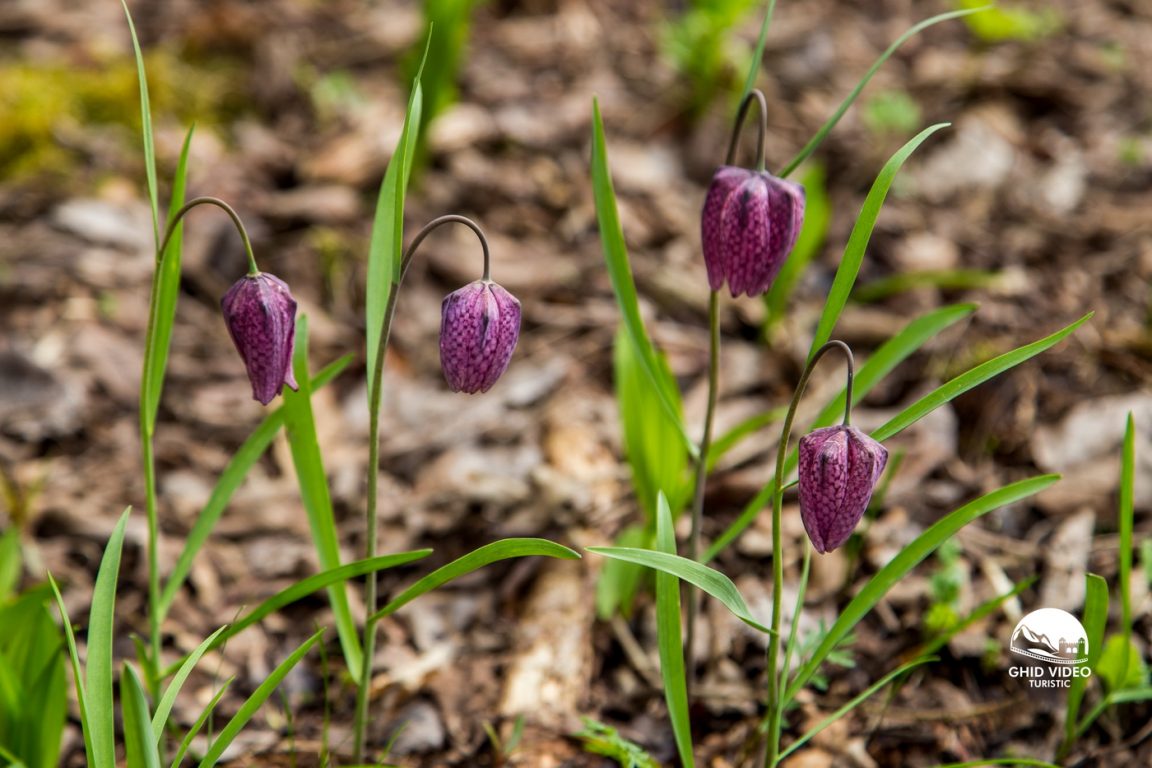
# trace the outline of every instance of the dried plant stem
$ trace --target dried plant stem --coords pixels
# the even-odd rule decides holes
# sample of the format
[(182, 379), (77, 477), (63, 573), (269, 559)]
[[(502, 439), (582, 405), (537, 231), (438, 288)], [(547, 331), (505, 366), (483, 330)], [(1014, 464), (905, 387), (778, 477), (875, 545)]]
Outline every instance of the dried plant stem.
[[(720, 346), (719, 291), (711, 291), (709, 305), (709, 330), (710, 334), (708, 380), (708, 395), (703, 434), (699, 447), (699, 454), (696, 460), (694, 495), (691, 510), (691, 526), (688, 547), (688, 559), (697, 560), (699, 555), (704, 502), (715, 410), (718, 396)], [(690, 589), (686, 617), (686, 629), (685, 656), (688, 669), (687, 684), (690, 693), (694, 676), (692, 672), (695, 640), (695, 620), (699, 610), (701, 595), (698, 590)]]
[(854, 375), (854, 362), (850, 348), (843, 341), (831, 340), (822, 346), (812, 355), (801, 376), (786, 414), (777, 451), (772, 507), (772, 536), (773, 584), (771, 630), (767, 654), (767, 710), (765, 718), (767, 729), (762, 766), (774, 768), (778, 761), (783, 703), (780, 698), (787, 681), (782, 678), (786, 671), (779, 668), (783, 591), (783, 548), (781, 524), (785, 461), (792, 428), (798, 406), (815, 366), (825, 353), (836, 348), (845, 354), (847, 366), (847, 379), (844, 424), (849, 424), (852, 401), (852, 383)]

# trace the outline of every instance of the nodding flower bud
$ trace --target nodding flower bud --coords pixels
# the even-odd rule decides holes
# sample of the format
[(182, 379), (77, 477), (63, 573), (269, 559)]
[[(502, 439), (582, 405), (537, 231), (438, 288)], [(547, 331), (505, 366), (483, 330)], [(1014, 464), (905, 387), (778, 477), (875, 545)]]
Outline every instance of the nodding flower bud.
[(520, 302), (501, 286), (489, 280), (477, 280), (450, 294), (443, 300), (440, 342), (440, 354), (443, 372), (450, 388), (454, 391), (472, 394), (489, 390), (507, 368), (518, 339), (521, 317)]
[(294, 390), (298, 388), (291, 368), (295, 326), (296, 303), (286, 283), (273, 275), (261, 272), (247, 275), (236, 282), (223, 297), (221, 304), (226, 325), (233, 341), (246, 366), (255, 399), (266, 405), (281, 393), (285, 383)]
[(803, 526), (818, 553), (826, 553), (844, 544), (862, 517), (887, 462), (888, 452), (882, 445), (854, 427), (841, 425), (816, 430), (801, 439), (799, 445), (799, 496)]
[(701, 231), (704, 257), (711, 289), (716, 292), (727, 282), (733, 298), (743, 294), (759, 297), (769, 289), (795, 244), (803, 223), (806, 194), (802, 186), (767, 173), (726, 165), (719, 168), (714, 175), (703, 208)]

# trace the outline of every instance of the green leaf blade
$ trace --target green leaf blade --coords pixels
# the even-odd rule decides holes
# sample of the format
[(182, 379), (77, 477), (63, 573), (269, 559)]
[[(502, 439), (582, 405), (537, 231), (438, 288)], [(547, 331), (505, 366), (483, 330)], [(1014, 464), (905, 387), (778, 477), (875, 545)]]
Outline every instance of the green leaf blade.
[(124, 724), (124, 736), (127, 768), (160, 768), (160, 758), (157, 745), (153, 738), (146, 696), (138, 675), (132, 666), (125, 664), (121, 676), (121, 702)]
[(785, 694), (785, 701), (790, 701), (815, 673), (828, 655), (855, 626), (888, 592), (896, 583), (944, 542), (966, 525), (993, 510), (1031, 496), (1052, 485), (1060, 478), (1056, 475), (1042, 475), (1008, 485), (978, 498), (943, 517), (900, 551), (891, 561), (878, 571), (847, 605), (807, 661), (798, 669)]
[(544, 539), (530, 538), (510, 538), (487, 544), (430, 573), (403, 591), (372, 616), (372, 620), (377, 620), (392, 613), (418, 597), (453, 580), (494, 562), (517, 557), (532, 556), (543, 556), (564, 559), (579, 559), (579, 554), (565, 546)]
[(320, 630), (313, 635), (283, 661), (242, 705), (236, 714), (220, 732), (199, 764), (201, 768), (210, 768), (216, 764), (227, 748), (243, 728), (275, 690), (284, 678), (321, 638), (324, 630)]
[(88, 627), (86, 686), (93, 765), (97, 768), (115, 768), (115, 739), (113, 673), (113, 631), (116, 593), (125, 530), (130, 510), (126, 509), (115, 526), (105, 548), (95, 583)]
[(851, 233), (815, 332), (809, 354), (810, 362), (818, 349), (828, 341), (854, 286), (871, 236), (889, 190), (898, 172), (905, 162), (918, 147), (933, 134), (950, 124), (940, 123), (924, 129), (893, 155), (883, 167), (872, 186), (864, 202)]
[(619, 547), (586, 547), (587, 551), (604, 556), (638, 564), (672, 575), (697, 587), (718, 600), (744, 623), (766, 634), (772, 634), (771, 630), (753, 617), (746, 603), (733, 583), (727, 576), (703, 564), (680, 556), (658, 551)]
[[(667, 705), (681, 764), (689, 768), (694, 768), (694, 762), (682, 632), (679, 582), (676, 576), (664, 571), (657, 571), (655, 579), (658, 644), (661, 673)], [(676, 544), (671, 514), (666, 498), (659, 494), (656, 527), (657, 551), (675, 556)]]
[[(327, 478), (319, 445), (311, 402), (312, 391), (308, 363), (308, 328), (306, 315), (297, 319), (293, 368), (299, 391), (285, 388), (283, 395), (286, 431), (301, 496), (308, 518), (321, 568), (330, 571), (340, 567), (339, 541)], [(344, 584), (329, 586), (328, 592), (345, 661), (354, 679), (359, 679), (363, 654)]]
[(638, 361), (668, 417), (676, 426), (680, 437), (693, 459), (699, 455), (699, 448), (688, 435), (686, 428), (673, 403), (675, 383), (660, 375), (655, 353), (640, 314), (638, 297), (620, 221), (608, 163), (605, 134), (598, 102), (593, 100), (592, 172), (594, 200), (601, 239), (610, 279), (628, 338), (632, 344)]

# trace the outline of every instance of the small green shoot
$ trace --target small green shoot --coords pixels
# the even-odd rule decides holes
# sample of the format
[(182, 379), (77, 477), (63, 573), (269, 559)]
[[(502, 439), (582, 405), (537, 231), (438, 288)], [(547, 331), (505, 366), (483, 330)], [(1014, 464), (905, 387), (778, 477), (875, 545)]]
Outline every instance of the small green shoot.
[(1058, 11), (1053, 8), (1045, 8), (1039, 11), (1032, 11), (1018, 5), (1004, 6), (992, 5), (986, 0), (956, 0), (955, 4), (958, 9), (981, 11), (965, 18), (965, 22), (972, 34), (985, 43), (997, 43), (1009, 41), (1034, 41), (1051, 36), (1063, 26), (1063, 19)]
[(583, 741), (584, 750), (589, 753), (603, 756), (615, 761), (622, 768), (662, 768), (643, 748), (620, 735), (618, 730), (591, 718), (583, 717), (584, 728), (573, 736)]

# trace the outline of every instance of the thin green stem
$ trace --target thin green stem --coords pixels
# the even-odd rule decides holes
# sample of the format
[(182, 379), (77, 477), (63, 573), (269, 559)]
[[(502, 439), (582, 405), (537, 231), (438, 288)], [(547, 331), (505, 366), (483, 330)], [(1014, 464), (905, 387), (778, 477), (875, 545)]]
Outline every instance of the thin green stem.
[[(419, 231), (403, 254), (398, 279), (390, 287), (376, 353), (370, 388), (369, 450), (366, 509), (365, 558), (370, 559), (376, 557), (378, 529), (377, 505), (379, 465), (380, 417), (384, 363), (400, 287), (419, 246), (432, 231), (445, 223), (461, 223), (472, 229), (480, 240), (484, 258), (482, 280), (490, 280), (490, 254), (487, 240), (483, 232), (475, 222), (463, 216), (450, 214), (433, 219)], [(360, 678), (358, 684), (354, 722), (354, 763), (363, 763), (376, 636), (378, 599), (378, 580), (376, 571), (366, 574), (365, 598), (367, 617), (365, 621), (362, 642), (364, 652)]]
[(757, 102), (759, 120), (757, 124), (758, 135), (755, 164), (757, 171), (765, 171), (765, 147), (767, 128), (767, 106), (764, 94), (759, 89), (752, 89), (744, 96), (739, 107), (728, 149), (725, 164), (730, 166), (735, 164), (736, 152), (742, 127), (748, 110), (753, 100)]
[(768, 688), (766, 721), (768, 725), (763, 764), (768, 768), (774, 768), (778, 761), (783, 704), (781, 697), (785, 682), (778, 664), (780, 649), (780, 632), (782, 620), (783, 578), (782, 506), (784, 482), (784, 469), (792, 427), (800, 401), (816, 365), (823, 355), (835, 348), (846, 355), (848, 381), (845, 402), (845, 425), (849, 423), (851, 404), (851, 385), (854, 372), (854, 363), (850, 348), (843, 341), (831, 340), (819, 348), (812, 356), (801, 375), (785, 418), (777, 453), (772, 509), (773, 571), (773, 606), (767, 658), (767, 672)]
[(159, 544), (158, 510), (153, 435), (142, 422), (141, 426), (142, 448), (142, 456), (144, 469), (148, 546), (148, 577), (149, 635), (151, 659), (145, 672), (146, 683), (153, 700), (159, 700), (161, 657), (161, 626), (162, 614), (160, 606), (161, 590), (158, 548)]
[(186, 214), (195, 207), (206, 204), (215, 206), (222, 209), (232, 220), (242, 240), (249, 266), (249, 275), (254, 276), (260, 273), (256, 263), (252, 246), (245, 227), (236, 211), (228, 204), (221, 199), (209, 196), (201, 196), (188, 201), (169, 221), (160, 247), (157, 253), (158, 260), (164, 252), (177, 226)]
[[(699, 447), (699, 454), (696, 459), (694, 496), (691, 511), (691, 526), (688, 551), (689, 560), (697, 560), (699, 554), (704, 501), (713, 428), (714, 417), (718, 395), (719, 383), (720, 333), (719, 310), (719, 291), (711, 291), (709, 305), (709, 329), (710, 333), (708, 379), (708, 395), (703, 434)], [(690, 595), (686, 615), (687, 629), (685, 647), (685, 655), (691, 670), (695, 639), (695, 621), (699, 608), (701, 596), (698, 590), (689, 590)], [(690, 692), (693, 674), (688, 674), (688, 687)]]

